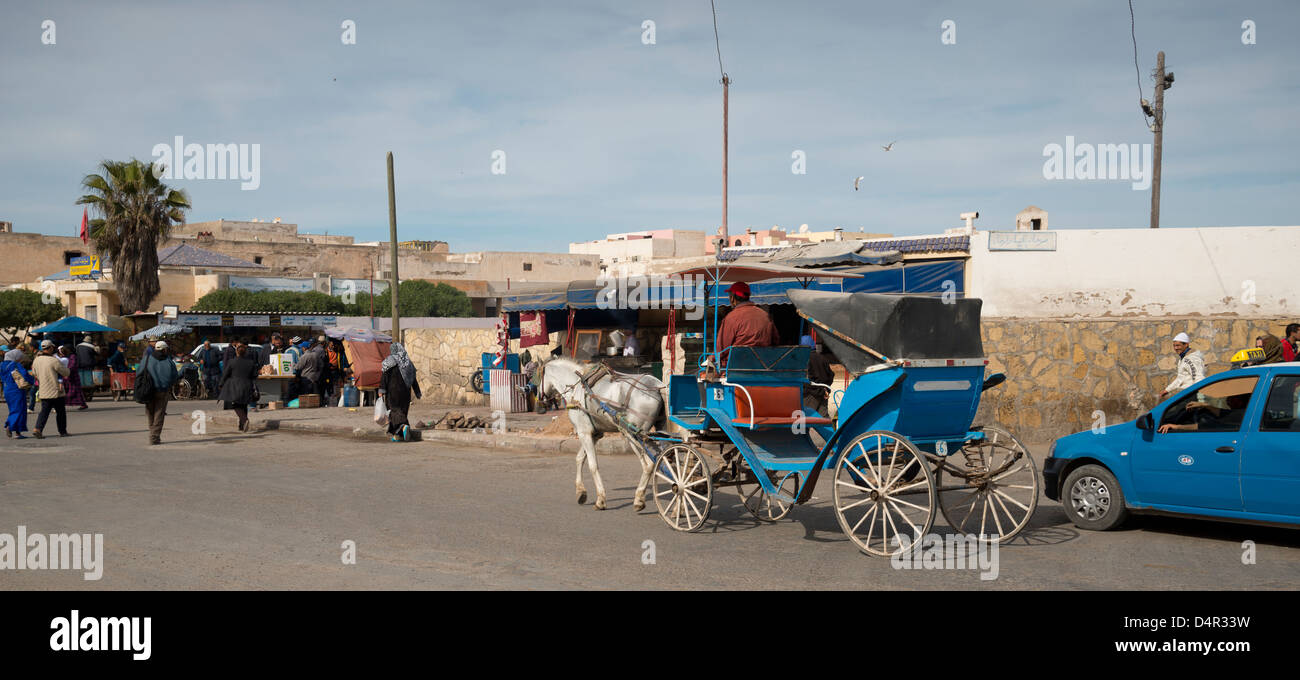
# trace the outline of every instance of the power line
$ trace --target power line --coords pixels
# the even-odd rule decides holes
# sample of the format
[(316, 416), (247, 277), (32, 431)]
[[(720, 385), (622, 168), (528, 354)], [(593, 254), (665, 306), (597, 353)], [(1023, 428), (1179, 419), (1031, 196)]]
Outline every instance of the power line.
[(714, 0), (710, 0), (713, 18), (713, 25), (715, 36), (715, 50), (716, 48), (720, 72), (722, 79), (726, 80), (727, 76), (723, 67), (720, 51), (720, 42), (718, 36), (716, 9), (716, 7)]
[[(1140, 101), (1145, 102), (1144, 96), (1141, 83), (1140, 70), (1138, 63), (1138, 53), (1135, 32), (1135, 20), (1132, 0), (1129, 0), (1129, 4), (1131, 25), (1131, 35), (1133, 47), (1133, 56), (1135, 68), (1135, 72), (1139, 93)], [(1147, 119), (1147, 115), (1144, 108), (1144, 125), (1150, 125)]]

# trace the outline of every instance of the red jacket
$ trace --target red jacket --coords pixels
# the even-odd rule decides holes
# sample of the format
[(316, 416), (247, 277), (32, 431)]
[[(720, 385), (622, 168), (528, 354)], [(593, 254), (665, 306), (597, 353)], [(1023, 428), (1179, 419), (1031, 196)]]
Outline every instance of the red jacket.
[(1288, 339), (1283, 338), (1281, 342), (1282, 348), (1282, 352), (1284, 361), (1289, 362), (1296, 360), (1296, 352)]
[[(738, 303), (723, 319), (717, 340), (715, 351), (721, 351), (732, 346), (768, 347), (780, 344), (779, 334), (774, 324), (766, 311), (750, 302)], [(726, 357), (724, 354), (721, 358), (724, 366)]]

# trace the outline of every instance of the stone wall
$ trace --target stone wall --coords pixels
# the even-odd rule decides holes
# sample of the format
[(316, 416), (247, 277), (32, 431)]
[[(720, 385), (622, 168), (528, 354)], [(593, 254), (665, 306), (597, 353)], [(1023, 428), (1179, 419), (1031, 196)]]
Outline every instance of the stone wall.
[[(417, 370), (426, 403), (465, 405), (489, 405), (489, 396), (476, 393), (469, 388), (467, 378), (475, 371), (481, 369), (481, 354), (496, 349), (496, 333), (495, 329), (469, 328), (413, 328), (402, 330), (405, 346)], [(546, 355), (563, 340), (564, 332), (550, 333), (550, 345), (529, 347), (529, 353)], [(510, 352), (520, 352), (518, 338), (510, 341)]]
[(1130, 420), (1158, 403), (1158, 395), (1176, 375), (1176, 359), (1171, 346), (1172, 336), (1185, 331), (1192, 338), (1192, 347), (1205, 355), (1208, 375), (1230, 369), (1229, 359), (1238, 350), (1254, 346), (1255, 337), (1269, 333), (1282, 337), (1284, 326), (1294, 319), (1182, 318), (1079, 320), (984, 318), (982, 324), (984, 351), (989, 360), (988, 373), (1006, 372), (1008, 381), (984, 393), (976, 422), (1000, 424), (1025, 442), (1044, 442), (1092, 427), (1095, 411), (1101, 411), (1110, 425)]

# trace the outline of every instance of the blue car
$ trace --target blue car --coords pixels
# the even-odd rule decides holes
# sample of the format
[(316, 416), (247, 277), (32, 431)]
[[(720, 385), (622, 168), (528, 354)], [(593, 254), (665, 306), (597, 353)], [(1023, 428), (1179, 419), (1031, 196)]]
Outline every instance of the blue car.
[(1173, 396), (1132, 422), (1069, 435), (1055, 441), (1043, 468), (1046, 496), (1060, 501), (1073, 524), (1087, 530), (1108, 530), (1121, 524), (1130, 512), (1151, 512), (1280, 525), (1300, 525), (1300, 361), (1236, 369), (1213, 375)]

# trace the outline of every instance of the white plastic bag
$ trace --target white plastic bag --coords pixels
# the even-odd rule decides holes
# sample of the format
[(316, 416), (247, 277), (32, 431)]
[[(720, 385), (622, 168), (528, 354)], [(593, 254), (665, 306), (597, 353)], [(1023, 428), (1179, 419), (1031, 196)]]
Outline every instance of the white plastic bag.
[(345, 405), (345, 398), (341, 390), (340, 392), (340, 397), (337, 406), (341, 408), (346, 406)]
[(383, 396), (379, 395), (376, 400), (374, 410), (374, 421), (377, 425), (386, 426), (388, 422), (388, 411)]

